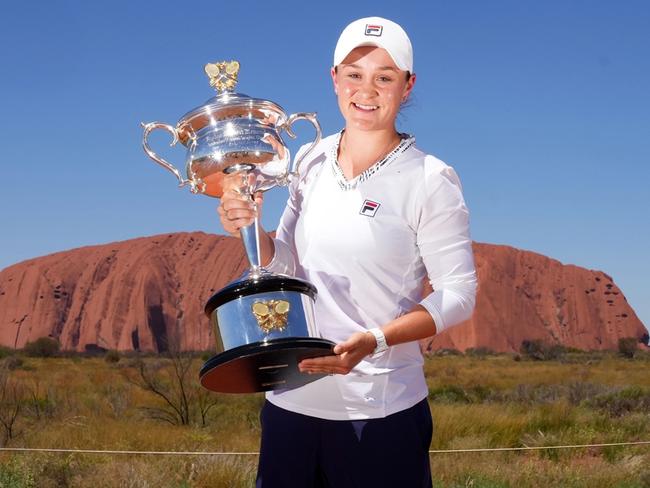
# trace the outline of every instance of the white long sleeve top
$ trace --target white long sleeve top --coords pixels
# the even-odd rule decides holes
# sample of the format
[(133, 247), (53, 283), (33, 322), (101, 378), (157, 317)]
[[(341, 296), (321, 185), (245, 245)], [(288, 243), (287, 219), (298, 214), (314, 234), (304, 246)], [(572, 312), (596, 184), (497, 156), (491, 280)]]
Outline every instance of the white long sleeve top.
[[(322, 140), (302, 164), (300, 177), (293, 180), (289, 188), (289, 198), (274, 239), (275, 255), (267, 268), (271, 271), (293, 275), (311, 282), (318, 290), (315, 306), (316, 323), (321, 336), (337, 343), (348, 339), (353, 333), (379, 327), (410, 311), (419, 303), (431, 314), (438, 332), (469, 318), (473, 310), (477, 283), (470, 237), (468, 213), (458, 177), (452, 168), (436, 158), (417, 149), (413, 137), (405, 136), (393, 152), (351, 181), (345, 179), (336, 160), (340, 132)], [(349, 374), (329, 376), (296, 389), (267, 392), (267, 399), (281, 408), (307, 415), (334, 420), (380, 418), (413, 406), (428, 395), (422, 367), (423, 361), (418, 341), (394, 345), (378, 357), (366, 357)], [(427, 275), (435, 291), (422, 299), (422, 284)]]

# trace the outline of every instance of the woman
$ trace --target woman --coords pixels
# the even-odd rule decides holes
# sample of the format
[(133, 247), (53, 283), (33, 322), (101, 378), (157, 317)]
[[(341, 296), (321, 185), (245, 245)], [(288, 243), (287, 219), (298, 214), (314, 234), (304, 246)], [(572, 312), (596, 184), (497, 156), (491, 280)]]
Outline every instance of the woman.
[[(373, 17), (355, 21), (342, 32), (337, 44), (331, 74), (339, 108), (345, 120), (345, 130), (324, 139), (301, 165), (301, 175), (290, 185), (290, 196), (275, 238), (261, 231), (262, 261), (269, 270), (305, 278), (317, 287), (316, 318), (321, 335), (337, 343), (332, 356), (301, 361), (300, 370), (306, 373), (326, 373), (330, 375), (297, 389), (269, 392), (262, 413), (262, 442), (257, 483), (264, 487), (432, 486), (428, 453), (433, 430), (418, 341), (470, 317), (474, 304), (476, 282), (466, 208), (457, 176), (448, 165), (416, 148), (415, 139), (394, 129), (401, 104), (408, 99), (416, 82), (410, 39), (400, 26), (388, 20)], [(224, 228), (235, 237), (241, 227), (250, 224), (263, 202), (260, 194), (250, 203), (234, 190), (237, 180), (230, 177), (218, 211)], [(422, 285), (427, 274), (435, 291), (422, 298)]]

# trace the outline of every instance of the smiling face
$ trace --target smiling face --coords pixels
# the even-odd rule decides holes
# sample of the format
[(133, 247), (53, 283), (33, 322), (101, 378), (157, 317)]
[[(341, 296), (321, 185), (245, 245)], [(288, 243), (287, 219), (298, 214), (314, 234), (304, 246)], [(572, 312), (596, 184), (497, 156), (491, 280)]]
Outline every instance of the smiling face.
[(346, 127), (364, 130), (381, 130), (394, 129), (395, 120), (401, 104), (409, 95), (415, 83), (415, 75), (408, 76), (407, 72), (398, 69), (391, 57), (385, 49), (371, 46), (364, 46), (353, 49), (344, 60), (331, 72), (340, 110), (346, 121)]

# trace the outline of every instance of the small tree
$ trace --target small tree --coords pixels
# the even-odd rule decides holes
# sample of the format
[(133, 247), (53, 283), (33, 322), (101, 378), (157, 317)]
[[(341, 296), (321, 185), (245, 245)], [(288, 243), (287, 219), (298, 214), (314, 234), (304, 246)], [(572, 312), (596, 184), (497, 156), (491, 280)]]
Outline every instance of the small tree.
[(4, 446), (18, 434), (17, 429), (17, 424), (22, 412), (22, 407), (24, 396), (24, 391), (21, 385), (11, 377), (10, 373), (4, 368), (0, 368), (0, 426), (2, 437), (0, 440), (0, 446)]
[(198, 373), (194, 367), (194, 359), (192, 354), (180, 351), (180, 341), (174, 337), (168, 337), (167, 342), (168, 350), (167, 357), (161, 360), (151, 361), (146, 361), (142, 358), (137, 358), (134, 363), (134, 368), (124, 372), (128, 381), (140, 388), (157, 396), (161, 401), (160, 406), (147, 406), (141, 408), (150, 418), (167, 422), (174, 425), (188, 425), (200, 421), (201, 425), (206, 426), (208, 413), (218, 402), (218, 397), (213, 393), (207, 391), (198, 382)]
[(170, 368), (159, 362), (145, 362), (143, 358), (138, 358), (135, 363), (135, 368), (138, 376), (128, 376), (129, 381), (143, 390), (151, 392), (163, 401), (163, 406), (148, 407), (142, 407), (149, 417), (158, 420), (166, 421), (173, 425), (188, 425), (191, 420), (187, 391), (188, 375), (191, 359), (181, 356), (172, 359)]
[(190, 354), (176, 354), (163, 361), (152, 360), (146, 361), (142, 358), (136, 359), (133, 370), (124, 372), (128, 381), (143, 390), (151, 393), (161, 400), (160, 405), (141, 407), (148, 417), (153, 419), (167, 422), (173, 425), (188, 425), (199, 422), (204, 427), (207, 423), (207, 417), (209, 412), (218, 402), (216, 395), (204, 389), (198, 382), (195, 368), (192, 367), (193, 359)]

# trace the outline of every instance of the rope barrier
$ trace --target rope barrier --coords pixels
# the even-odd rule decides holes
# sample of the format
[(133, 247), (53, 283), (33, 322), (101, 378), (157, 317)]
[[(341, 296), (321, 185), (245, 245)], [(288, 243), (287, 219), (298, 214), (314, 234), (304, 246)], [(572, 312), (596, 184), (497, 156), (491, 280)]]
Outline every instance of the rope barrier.
[(184, 456), (188, 455), (201, 456), (205, 455), (209, 456), (224, 455), (259, 455), (259, 452), (230, 452), (178, 451), (149, 451), (127, 450), (101, 450), (79, 449), (38, 448), (0, 448), (0, 451), (21, 452), (43, 452), (66, 453), (101, 454), (116, 454), (139, 455), (169, 455)]
[[(128, 450), (101, 450), (79, 449), (66, 449), (50, 448), (0, 447), (0, 451), (11, 452), (42, 452), (65, 453), (102, 454), (150, 455), (194, 456), (229, 456), (233, 455), (238, 456), (257, 456), (260, 452), (215, 452), (193, 451), (150, 451)], [(429, 454), (456, 453), (511, 451), (559, 449), (601, 447), (624, 446), (645, 445), (649, 445), (650, 441), (632, 441), (630, 442), (589, 444), (545, 446), (499, 447), (501, 448), (484, 448), (462, 449), (430, 450)]]
[(646, 445), (650, 444), (650, 441), (634, 441), (632, 442), (610, 443), (589, 444), (571, 445), (545, 446), (533, 446), (511, 447), (489, 448), (460, 449), (440, 450), (430, 450), (429, 453), (436, 453), (479, 452), (502, 451), (516, 451), (535, 450), (558, 449), (579, 448), (600, 447), (621, 446), (642, 445)]

